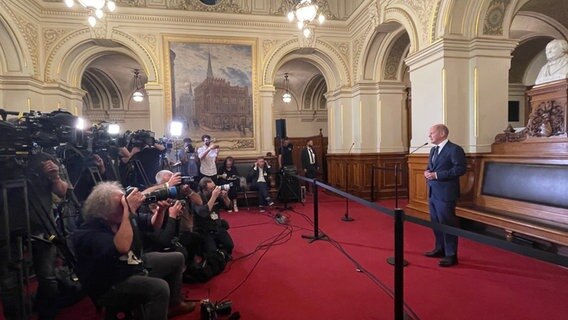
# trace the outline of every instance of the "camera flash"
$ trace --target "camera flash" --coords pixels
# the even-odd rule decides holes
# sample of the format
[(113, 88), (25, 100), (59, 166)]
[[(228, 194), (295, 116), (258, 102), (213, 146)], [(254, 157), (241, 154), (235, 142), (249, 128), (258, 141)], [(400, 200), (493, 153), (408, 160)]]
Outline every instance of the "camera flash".
[(108, 133), (112, 135), (117, 134), (119, 134), (120, 130), (120, 126), (117, 124), (110, 124), (108, 127)]

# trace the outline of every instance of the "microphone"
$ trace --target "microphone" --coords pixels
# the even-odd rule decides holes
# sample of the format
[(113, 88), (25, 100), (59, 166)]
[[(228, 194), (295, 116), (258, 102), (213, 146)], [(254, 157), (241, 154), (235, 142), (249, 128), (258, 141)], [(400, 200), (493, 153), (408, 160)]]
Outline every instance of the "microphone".
[(426, 142), (422, 145), (421, 145), (413, 150), (413, 151), (408, 154), (410, 155), (414, 153), (425, 146), (429, 144), (429, 142)]
[(351, 153), (352, 149), (355, 144), (355, 142), (353, 142), (352, 145), (351, 145), (349, 150), (348, 153), (349, 155)]

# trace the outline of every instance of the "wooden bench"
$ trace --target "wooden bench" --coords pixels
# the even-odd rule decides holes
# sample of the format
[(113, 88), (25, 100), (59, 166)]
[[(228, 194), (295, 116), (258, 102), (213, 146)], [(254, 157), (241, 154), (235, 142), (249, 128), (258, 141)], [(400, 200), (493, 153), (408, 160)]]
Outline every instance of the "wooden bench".
[(502, 228), (512, 237), (514, 232), (523, 234), (568, 246), (568, 182), (568, 161), (555, 158), (530, 158), (518, 156), (488, 155), (482, 158), (476, 181), (473, 203), (466, 205), (458, 205), (455, 213), (459, 216)]
[[(250, 184), (247, 180), (249, 172), (256, 161), (258, 157), (234, 157), (234, 164), (241, 178), (240, 181), (240, 190), (237, 194), (237, 198), (239, 206), (256, 204), (258, 201), (258, 192), (255, 190), (251, 190)], [(265, 160), (271, 167), (272, 172), (269, 174), (270, 180), (270, 186), (269, 193), (272, 198), (275, 199), (278, 193), (277, 166), (277, 158), (274, 156), (266, 156)], [(225, 158), (219, 158), (217, 160), (217, 166), (218, 168), (223, 165)]]

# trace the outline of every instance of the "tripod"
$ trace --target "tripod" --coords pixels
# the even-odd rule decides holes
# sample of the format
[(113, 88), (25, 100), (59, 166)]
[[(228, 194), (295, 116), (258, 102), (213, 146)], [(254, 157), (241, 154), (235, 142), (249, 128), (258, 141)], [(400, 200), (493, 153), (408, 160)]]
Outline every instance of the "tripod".
[[(298, 193), (292, 188), (291, 183), (298, 182), (290, 173), (295, 173), (295, 169), (290, 169), (293, 167), (289, 166), (284, 168), (283, 169), (279, 187), (277, 198), (283, 202), (284, 206), (283, 211), (287, 210), (291, 210), (291, 208), (287, 208), (291, 198), (294, 199), (300, 200)], [(301, 204), (305, 206), (304, 202)]]
[[(127, 164), (127, 169), (125, 173), (123, 181), (123, 185), (135, 186), (143, 189), (150, 186), (150, 182), (145, 170), (140, 161), (136, 159), (131, 159)], [(139, 179), (142, 179), (142, 183), (140, 183)]]

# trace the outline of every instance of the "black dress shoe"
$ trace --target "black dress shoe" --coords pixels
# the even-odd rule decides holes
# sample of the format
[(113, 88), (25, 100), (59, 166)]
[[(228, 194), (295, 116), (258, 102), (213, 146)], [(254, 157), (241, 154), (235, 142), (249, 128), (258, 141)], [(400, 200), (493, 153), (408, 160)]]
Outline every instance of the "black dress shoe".
[(439, 266), (444, 267), (450, 267), (458, 264), (458, 260), (457, 256), (453, 255), (455, 256), (450, 256), (442, 258), (439, 262)]
[(441, 258), (445, 256), (443, 251), (441, 250), (434, 250), (432, 251), (426, 252), (423, 254), (427, 257), (437, 258)]

